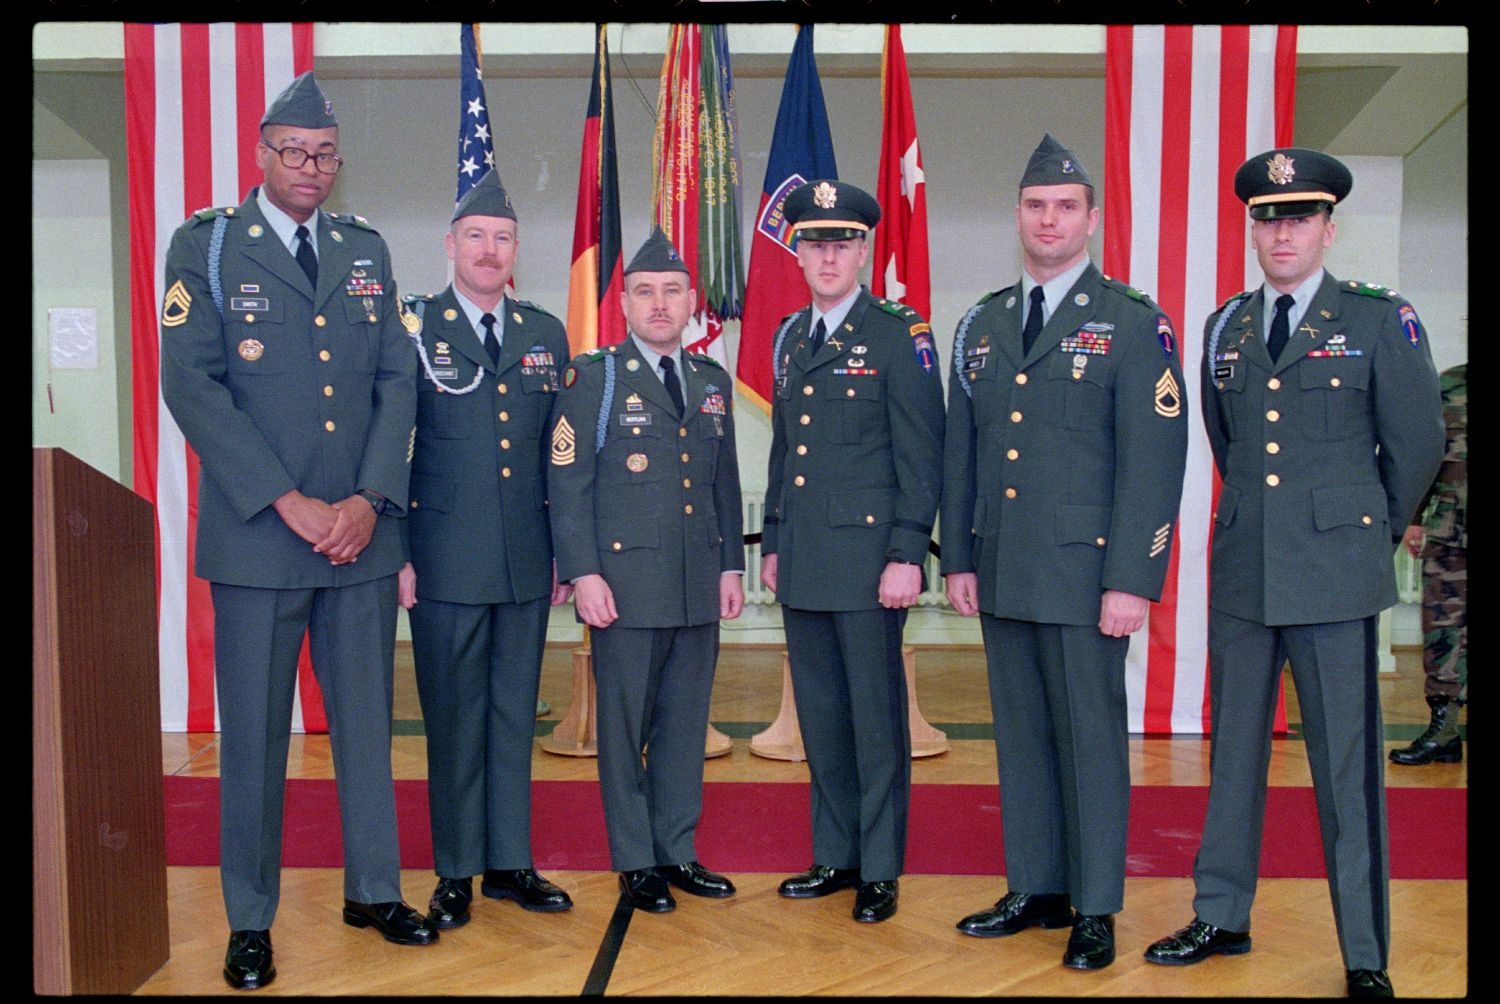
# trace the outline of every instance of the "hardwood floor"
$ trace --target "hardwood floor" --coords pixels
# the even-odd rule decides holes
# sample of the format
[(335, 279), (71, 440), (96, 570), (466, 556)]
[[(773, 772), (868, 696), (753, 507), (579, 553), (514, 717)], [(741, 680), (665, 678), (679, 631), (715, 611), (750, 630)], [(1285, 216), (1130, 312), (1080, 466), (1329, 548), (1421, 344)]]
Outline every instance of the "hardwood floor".
[[(1149, 965), (1140, 956), (1146, 945), (1191, 920), (1192, 880), (1185, 878), (1128, 878), (1125, 909), (1117, 918), (1117, 962), (1099, 973), (1076, 973), (1059, 965), (1067, 931), (1033, 930), (995, 941), (966, 938), (952, 927), (959, 916), (992, 903), (1004, 890), (1003, 880), (992, 876), (913, 875), (902, 878), (900, 912), (886, 924), (860, 925), (850, 920), (851, 893), (810, 901), (783, 901), (774, 890), (780, 875), (735, 874), (739, 895), (720, 902), (679, 895), (675, 913), (632, 915), (607, 985), (607, 994), (781, 995), (1341, 996), (1343, 981), (1327, 887), (1323, 879), (1265, 879), (1259, 884), (1251, 953), (1183, 970)], [(472, 922), (428, 948), (398, 947), (340, 922), (342, 875), (337, 869), (285, 869), (274, 937), (279, 978), (263, 994), (577, 995), (588, 979), (619, 898), (613, 873), (548, 872), (576, 901), (573, 911), (551, 915), (524, 913), (512, 903), (478, 899)], [(1467, 994), (1467, 882), (1402, 880), (1391, 882), (1392, 982), (1402, 996), (1458, 997)], [(996, 783), (984, 657), (978, 650), (943, 648), (918, 652), (919, 702), (928, 722), (949, 730), (950, 752), (913, 762), (914, 784)], [(169, 868), (171, 960), (139, 991), (144, 994), (217, 994), (227, 990), (219, 974), (227, 935), (216, 868)], [(726, 648), (720, 663), (711, 713), (714, 722), (741, 735), (772, 720), (780, 703), (781, 651)], [(1208, 743), (1197, 736), (1130, 740), (1132, 778), (1136, 785), (1206, 785)], [(1395, 671), (1380, 682), (1388, 746), (1403, 745), (1427, 720), (1419, 652), (1400, 650)], [(395, 719), (393, 765), (397, 778), (424, 778), (427, 766), (408, 647), (398, 650)], [(705, 763), (706, 780), (807, 783), (807, 765), (756, 758), (741, 737), (730, 753)], [(163, 770), (174, 775), (217, 776), (217, 735), (163, 733)], [(560, 646), (547, 650), (540, 694), (552, 707), (542, 727), (566, 713), (571, 684), (571, 651)], [(333, 775), (326, 736), (294, 736), (287, 776), (324, 779)], [(1465, 763), (1387, 770), (1388, 786), (1468, 787)], [(1272, 785), (1310, 785), (1302, 742), (1291, 739), (1273, 744)], [(533, 760), (536, 779), (594, 779), (594, 760), (550, 755), (537, 747)], [(402, 875), (407, 902), (421, 906), (431, 891), (431, 873), (409, 870)], [(1288, 680), (1288, 719), (1298, 722), (1295, 693)]]

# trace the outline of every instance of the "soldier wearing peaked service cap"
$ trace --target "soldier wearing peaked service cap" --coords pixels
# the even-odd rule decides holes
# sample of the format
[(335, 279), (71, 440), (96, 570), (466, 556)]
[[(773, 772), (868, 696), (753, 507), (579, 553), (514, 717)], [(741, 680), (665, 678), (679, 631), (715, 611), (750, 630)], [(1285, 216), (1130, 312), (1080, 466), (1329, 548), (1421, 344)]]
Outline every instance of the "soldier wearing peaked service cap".
[(910, 786), (910, 733), (901, 640), (906, 614), (922, 589), (922, 569), (938, 504), (943, 430), (941, 387), (930, 325), (908, 306), (871, 296), (857, 282), (869, 253), (868, 233), (881, 217), (878, 204), (866, 192), (845, 182), (824, 178), (796, 188), (784, 204), (813, 303), (783, 320), (775, 338), (772, 430), (761, 579), (782, 604), (794, 696), (812, 778), (813, 861), (810, 870), (781, 882), (779, 893), (787, 898), (812, 898), (857, 885), (853, 919), (870, 924), (896, 913), (899, 876), (904, 866)]
[(993, 707), (1009, 892), (994, 906), (961, 919), (959, 929), (978, 938), (1011, 935), (1032, 926), (1073, 928), (1062, 961), (1069, 968), (1099, 969), (1114, 960), (1113, 915), (1123, 907), (1129, 797), (1125, 663), (1129, 635), (1143, 627), (1150, 602), (1161, 597), (1181, 489), (1187, 441), (1182, 375), (1171, 320), (1142, 293), (1100, 274), (1088, 259), (1087, 242), (1100, 222), (1090, 177), (1078, 157), (1046, 134), (1022, 173), (1016, 216), (1023, 253), (1020, 282), (982, 299), (959, 323), (949, 390), (944, 478), (942, 568), (955, 610), (981, 618)]
[(734, 884), (698, 863), (694, 837), (701, 813), (704, 748), (721, 619), (738, 618), (743, 606), (744, 545), (732, 405), (732, 378), (708, 356), (687, 352), (680, 343), (697, 301), (680, 254), (658, 227), (626, 266), (621, 304), (631, 333), (623, 343), (577, 357), (564, 373), (562, 392), (553, 413), (549, 477), (552, 527), (560, 579), (574, 583), (577, 615), (590, 627), (597, 694), (598, 767), (610, 853), (625, 899), (635, 908), (654, 913), (676, 908), (668, 884), (694, 895), (721, 899), (735, 894)]
[(161, 363), (162, 397), (201, 461), (195, 571), (211, 584), (214, 612), (215, 673), (221, 714), (221, 876), (230, 936), (223, 976), (234, 988), (261, 988), (276, 978), (269, 931), (279, 903), (284, 776), (301, 638), (308, 632), (313, 666), (325, 698), (337, 772), (345, 861), (344, 921), (404, 944), (430, 944), (439, 933), (402, 900), (390, 747), (397, 583), (402, 557), (397, 518), (407, 505), (416, 361), (403, 332), (387, 244), (363, 218), (323, 212), (340, 167), (337, 119), (311, 73), (298, 77), (266, 110), (254, 154), (263, 179), (241, 205), (200, 210), (179, 227), (166, 254)]
[(1351, 191), (1352, 177), (1339, 161), (1320, 152), (1287, 147), (1252, 156), (1235, 174), (1235, 189), (1251, 216), (1250, 239), (1265, 277), (1262, 286), (1234, 297), (1207, 319), (1201, 371), (1203, 421), (1223, 485), (1215, 513), (1209, 603), (1212, 770), (1208, 814), (1194, 868), (1196, 917), (1189, 926), (1147, 948), (1146, 960), (1167, 965), (1189, 965), (1215, 955), (1250, 951), (1250, 915), (1256, 886), (1277, 682), (1287, 659), (1299, 694), (1341, 952), (1350, 996), (1390, 996), (1388, 858), (1384, 788), (1385, 755), (1377, 681), (1376, 635), (1379, 612), (1397, 601), (1392, 555), (1442, 459), (1445, 440), (1437, 376), (1416, 310), (1395, 292), (1373, 284), (1335, 280), (1322, 265), (1335, 236), (1332, 207)]
[(495, 168), (489, 170), (456, 206), (443, 242), (453, 266), (453, 283), (439, 294), (405, 299), (403, 315), (416, 358), (417, 431), (412, 454), (411, 512), (402, 523), (406, 562), (400, 573), (400, 603), (409, 611), (416, 678), (423, 711), (429, 767), (429, 803), (437, 884), (429, 902), (428, 920), (440, 929), (460, 927), (470, 919), (474, 875), (482, 873), (481, 892), (491, 899), (512, 899), (529, 911), (550, 912), (571, 908), (570, 895), (541, 876), (532, 865), (531, 768), (537, 691), (550, 605), (567, 602), (572, 588), (556, 579), (547, 509), (546, 428), (569, 352), (563, 324), (544, 309), (506, 293), (519, 249), (517, 214)]

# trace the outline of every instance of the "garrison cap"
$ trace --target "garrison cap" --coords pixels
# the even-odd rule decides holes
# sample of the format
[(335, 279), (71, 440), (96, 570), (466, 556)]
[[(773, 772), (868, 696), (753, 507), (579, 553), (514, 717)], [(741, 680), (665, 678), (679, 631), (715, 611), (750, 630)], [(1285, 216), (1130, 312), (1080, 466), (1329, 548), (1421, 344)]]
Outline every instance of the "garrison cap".
[(674, 271), (688, 273), (688, 269), (677, 250), (658, 225), (625, 268), (623, 274), (627, 275), (637, 272), (670, 272)]
[(1247, 204), (1250, 218), (1258, 220), (1304, 217), (1326, 210), (1331, 213), (1334, 205), (1348, 195), (1353, 183), (1351, 171), (1338, 160), (1318, 151), (1302, 148), (1282, 148), (1269, 150), (1246, 161), (1234, 174), (1235, 195)]
[(332, 104), (316, 82), (313, 71), (307, 71), (297, 77), (270, 103), (259, 125), (263, 128), (268, 125), (283, 125), (310, 128), (328, 128), (337, 126)]
[(878, 222), (881, 216), (880, 206), (872, 196), (854, 185), (834, 179), (811, 181), (793, 190), (784, 200), (783, 215), (796, 238), (811, 240), (844, 240), (865, 236)]
[(1080, 184), (1093, 189), (1093, 182), (1077, 157), (1073, 152), (1060, 144), (1050, 133), (1046, 133), (1037, 147), (1032, 153), (1018, 187), (1045, 186), (1072, 184)]
[(464, 196), (456, 207), (450, 223), (467, 216), (477, 215), (517, 220), (516, 214), (499, 178), (498, 168), (491, 168)]

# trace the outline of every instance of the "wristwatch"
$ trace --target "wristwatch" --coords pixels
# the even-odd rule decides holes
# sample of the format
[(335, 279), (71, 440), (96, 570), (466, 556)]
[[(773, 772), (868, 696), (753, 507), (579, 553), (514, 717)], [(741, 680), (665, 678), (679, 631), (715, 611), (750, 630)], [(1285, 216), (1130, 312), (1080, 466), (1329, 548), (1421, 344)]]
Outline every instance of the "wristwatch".
[(355, 494), (366, 500), (370, 505), (377, 516), (382, 515), (389, 505), (388, 500), (374, 491), (367, 489), (358, 489)]

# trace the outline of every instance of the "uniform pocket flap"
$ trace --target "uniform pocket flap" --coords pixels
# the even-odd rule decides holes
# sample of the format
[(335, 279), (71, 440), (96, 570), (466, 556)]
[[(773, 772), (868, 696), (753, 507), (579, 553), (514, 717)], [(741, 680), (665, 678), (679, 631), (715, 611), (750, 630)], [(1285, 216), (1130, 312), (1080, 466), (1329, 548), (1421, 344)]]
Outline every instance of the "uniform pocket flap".
[(876, 490), (872, 491), (848, 492), (831, 496), (829, 502), (829, 522), (831, 526), (875, 526), (889, 523), (892, 519), (893, 499), (887, 492)]
[(1324, 389), (1367, 390), (1370, 370), (1368, 358), (1352, 356), (1334, 356), (1330, 357), (1304, 359), (1298, 366), (1301, 389)]
[(1384, 489), (1379, 485), (1358, 485), (1354, 486), (1321, 488), (1313, 490), (1313, 503), (1315, 526), (1321, 531), (1343, 526), (1377, 527), (1388, 524), (1387, 501)]
[(1057, 509), (1055, 529), (1057, 542), (1062, 544), (1075, 543), (1086, 543), (1101, 547), (1107, 543), (1111, 512), (1108, 507), (1080, 505), (1060, 505)]
[(454, 481), (446, 479), (434, 479), (430, 480), (413, 477), (411, 488), (410, 509), (417, 510), (428, 509), (444, 513), (451, 512), (456, 489)]
[(660, 543), (659, 529), (655, 523), (648, 520), (637, 520), (612, 526), (600, 526), (598, 533), (600, 550), (618, 552), (641, 548), (658, 548)]
[[(881, 381), (872, 374), (868, 376), (851, 376), (847, 378), (836, 377), (828, 382), (825, 388), (825, 398), (843, 400), (878, 400), (882, 398)], [(859, 373), (864, 371), (853, 371)]]

